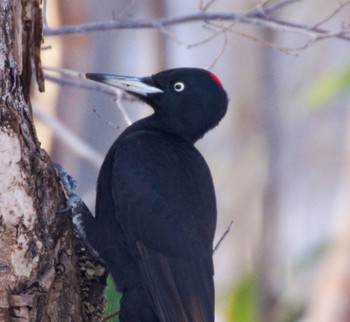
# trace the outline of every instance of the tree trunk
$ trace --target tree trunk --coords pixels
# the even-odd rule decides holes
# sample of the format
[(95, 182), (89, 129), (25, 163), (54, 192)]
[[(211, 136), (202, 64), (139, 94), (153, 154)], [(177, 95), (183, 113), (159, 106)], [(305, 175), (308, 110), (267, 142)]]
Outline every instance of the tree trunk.
[(83, 321), (88, 319), (84, 311), (85, 304), (81, 295), (80, 260), (75, 251), (77, 246), (71, 226), (71, 222), (68, 214), (56, 215), (57, 209), (64, 207), (64, 195), (48, 156), (40, 147), (34, 127), (29, 97), (32, 74), (32, 66), (35, 66), (37, 81), (40, 91), (45, 88), (40, 63), (40, 49), (42, 41), (42, 15), (39, 0), (0, 0), (0, 155), (0, 321)]

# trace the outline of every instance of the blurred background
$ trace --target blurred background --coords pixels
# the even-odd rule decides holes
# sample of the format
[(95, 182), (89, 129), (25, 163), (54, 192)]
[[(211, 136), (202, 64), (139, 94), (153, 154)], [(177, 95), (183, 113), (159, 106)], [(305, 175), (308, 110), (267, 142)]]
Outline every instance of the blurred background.
[[(164, 69), (180, 67), (210, 68), (222, 81), (230, 98), (229, 111), (220, 125), (205, 136), (197, 145), (211, 168), (217, 194), (218, 211), (217, 242), (233, 220), (232, 228), (214, 255), (216, 291), (216, 322), (274, 321), (341, 322), (350, 321), (350, 161), (350, 90), (350, 42), (330, 38), (312, 43), (309, 35), (228, 22), (221, 26), (231, 26), (225, 32), (217, 33), (220, 22), (213, 26), (198, 22), (169, 27), (161, 31), (149, 29), (127, 29), (75, 35), (46, 37), (42, 54), (47, 75), (84, 83), (73, 72), (62, 74), (48, 69), (62, 68), (80, 72), (100, 72), (139, 76), (147, 76)], [(77, 180), (79, 192), (90, 208), (94, 208), (95, 186), (99, 167), (111, 144), (128, 125), (118, 105), (123, 106), (132, 122), (152, 112), (141, 102), (117, 101), (112, 95), (46, 80), (46, 93), (40, 94), (33, 87), (33, 101), (39, 138), (44, 149)], [(133, 0), (59, 0), (48, 1), (46, 17), (50, 28), (116, 19), (130, 20), (180, 16), (198, 12), (201, 4), (200, 0)], [(278, 12), (277, 19), (312, 26), (329, 17), (339, 5), (339, 1), (309, 0), (295, 3)], [(217, 0), (208, 8), (208, 12), (245, 12), (259, 5), (258, 0)], [(346, 6), (323, 25), (324, 29), (337, 31), (349, 22), (350, 6)]]

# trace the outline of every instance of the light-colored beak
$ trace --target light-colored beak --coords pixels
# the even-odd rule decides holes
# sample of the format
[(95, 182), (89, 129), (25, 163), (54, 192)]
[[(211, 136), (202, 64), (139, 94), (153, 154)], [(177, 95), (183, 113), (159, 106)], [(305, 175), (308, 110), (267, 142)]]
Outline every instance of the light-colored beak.
[(162, 93), (162, 90), (154, 86), (150, 85), (151, 81), (151, 78), (140, 78), (124, 76), (121, 76), (110, 74), (86, 73), (86, 78), (92, 80), (106, 84), (126, 91), (132, 93), (137, 94), (142, 96), (146, 96), (150, 94)]

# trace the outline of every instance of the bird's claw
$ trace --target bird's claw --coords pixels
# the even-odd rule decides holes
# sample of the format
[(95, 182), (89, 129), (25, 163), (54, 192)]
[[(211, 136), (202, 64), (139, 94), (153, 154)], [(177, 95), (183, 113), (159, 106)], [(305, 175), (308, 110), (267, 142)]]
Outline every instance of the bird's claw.
[(75, 194), (76, 185), (76, 181), (74, 180), (72, 176), (71, 176), (67, 173), (65, 171), (61, 165), (57, 163), (52, 163), (53, 168), (55, 169), (59, 177), (64, 188), (65, 192), (69, 198), (72, 194)]
[(67, 205), (65, 208), (61, 209), (58, 210), (57, 213), (64, 213), (70, 211), (74, 214), (79, 212), (78, 209), (79, 207), (83, 202), (80, 196), (76, 193), (75, 188), (76, 190), (76, 181), (67, 173), (65, 171), (61, 165), (57, 163), (53, 163), (52, 165), (55, 170), (56, 170), (58, 177), (59, 177), (67, 198)]
[(67, 205), (65, 208), (61, 209), (60, 209), (56, 212), (60, 214), (65, 212), (72, 211), (74, 214), (82, 202), (82, 200), (80, 196), (76, 194), (71, 194), (67, 199)]

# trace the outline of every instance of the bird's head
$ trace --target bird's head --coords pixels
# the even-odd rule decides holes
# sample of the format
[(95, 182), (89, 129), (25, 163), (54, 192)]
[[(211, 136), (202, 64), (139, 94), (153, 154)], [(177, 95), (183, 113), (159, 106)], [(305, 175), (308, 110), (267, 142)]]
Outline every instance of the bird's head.
[(124, 90), (136, 96), (151, 106), (155, 111), (153, 119), (163, 129), (184, 137), (192, 141), (196, 141), (208, 131), (217, 125), (226, 113), (228, 102), (228, 97), (219, 79), (212, 73), (202, 69), (192, 68), (178, 68), (160, 72), (149, 77), (140, 78), (121, 76), (106, 74), (86, 74), (86, 78), (107, 84)]

